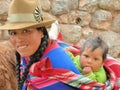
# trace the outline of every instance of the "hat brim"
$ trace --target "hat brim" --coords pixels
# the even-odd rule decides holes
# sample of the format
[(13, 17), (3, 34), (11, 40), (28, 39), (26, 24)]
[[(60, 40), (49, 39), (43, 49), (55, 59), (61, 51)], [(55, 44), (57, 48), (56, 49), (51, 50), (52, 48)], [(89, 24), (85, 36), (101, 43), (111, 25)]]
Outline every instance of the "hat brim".
[(23, 29), (33, 27), (38, 28), (36, 27), (41, 27), (46, 26), (46, 27), (50, 26), (54, 21), (55, 23), (55, 19), (49, 19), (44, 21), (37, 23), (39, 22), (30, 22), (22, 23), (24, 22), (12, 23), (8, 23), (2, 26), (0, 26), (0, 30), (12, 30)]

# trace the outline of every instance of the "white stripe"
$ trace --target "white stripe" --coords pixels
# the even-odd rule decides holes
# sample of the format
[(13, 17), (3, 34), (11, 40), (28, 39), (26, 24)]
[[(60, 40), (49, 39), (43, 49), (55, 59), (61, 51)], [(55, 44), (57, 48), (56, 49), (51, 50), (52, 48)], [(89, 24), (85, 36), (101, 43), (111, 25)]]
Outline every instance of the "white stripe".
[(10, 22), (36, 22), (35, 18), (34, 20), (34, 15), (32, 14), (27, 13), (29, 14), (10, 14), (7, 19), (9, 23)]
[(33, 64), (30, 69), (31, 72), (34, 73), (35, 64)]

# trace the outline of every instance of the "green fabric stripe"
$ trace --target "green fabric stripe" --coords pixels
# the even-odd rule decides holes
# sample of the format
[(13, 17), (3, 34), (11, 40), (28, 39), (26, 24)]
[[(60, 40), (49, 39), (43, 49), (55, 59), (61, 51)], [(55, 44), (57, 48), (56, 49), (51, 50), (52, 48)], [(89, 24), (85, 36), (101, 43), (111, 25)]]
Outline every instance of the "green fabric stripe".
[(67, 83), (70, 85), (77, 87), (79, 87), (82, 82), (82, 84), (85, 83), (86, 84), (91, 82), (91, 80), (83, 76), (80, 76), (80, 77), (69, 82)]

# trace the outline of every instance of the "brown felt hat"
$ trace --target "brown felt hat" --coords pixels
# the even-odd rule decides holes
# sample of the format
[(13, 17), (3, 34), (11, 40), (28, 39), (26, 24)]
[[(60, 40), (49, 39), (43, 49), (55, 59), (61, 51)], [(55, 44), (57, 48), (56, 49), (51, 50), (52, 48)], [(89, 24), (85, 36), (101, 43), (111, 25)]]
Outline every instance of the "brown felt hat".
[(55, 20), (54, 18), (46, 17), (48, 16), (43, 16), (42, 11), (41, 7), (40, 9), (40, 4), (39, 0), (12, 0), (9, 10), (8, 14), (7, 23), (5, 25), (1, 26), (0, 25), (0, 30), (9, 30), (22, 29), (32, 27), (39, 27), (46, 26), (50, 26)]

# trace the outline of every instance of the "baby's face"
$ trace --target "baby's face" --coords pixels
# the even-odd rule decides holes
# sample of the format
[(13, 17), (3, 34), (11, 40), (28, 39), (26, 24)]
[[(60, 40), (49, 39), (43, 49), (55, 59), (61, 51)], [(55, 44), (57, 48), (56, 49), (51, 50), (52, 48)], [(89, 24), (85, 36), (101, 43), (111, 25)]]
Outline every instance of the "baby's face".
[(81, 57), (80, 63), (82, 68), (87, 67), (91, 67), (92, 71), (94, 71), (98, 70), (101, 66), (102, 64), (103, 66), (103, 58), (102, 57), (103, 53), (101, 48), (97, 48), (93, 51), (92, 52), (92, 48), (87, 48), (82, 52), (80, 57)]

